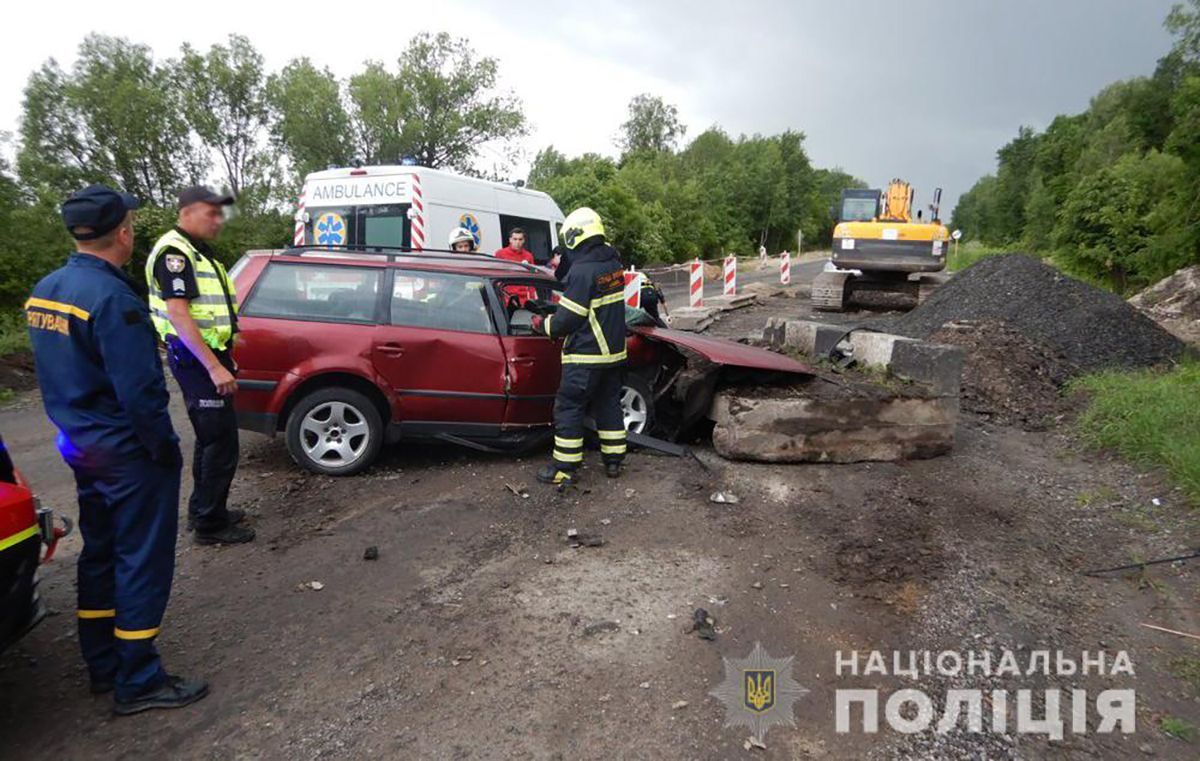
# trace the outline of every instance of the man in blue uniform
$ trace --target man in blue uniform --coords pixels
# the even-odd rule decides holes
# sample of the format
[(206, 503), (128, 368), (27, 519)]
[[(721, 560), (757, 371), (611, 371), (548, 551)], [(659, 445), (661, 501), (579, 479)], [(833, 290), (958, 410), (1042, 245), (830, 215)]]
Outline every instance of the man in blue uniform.
[(166, 674), (154, 645), (167, 603), (173, 578), (182, 457), (168, 412), (168, 396), (149, 312), (120, 268), (130, 260), (134, 243), (132, 212), (139, 204), (133, 197), (96, 184), (72, 195), (62, 206), (63, 219), (78, 245), (66, 264), (39, 282), (25, 306), (38, 377), (47, 414), (59, 430), (59, 451), (76, 476), (80, 527), (84, 542), (78, 563), (78, 635), (95, 694), (115, 690), (115, 712), (124, 715), (156, 708), (177, 708), (205, 697), (208, 684)]
[(533, 326), (552, 337), (564, 337), (561, 380), (554, 407), (555, 439), (552, 463), (537, 474), (538, 481), (561, 486), (575, 482), (578, 468), (583, 461), (584, 421), (589, 411), (595, 419), (606, 476), (618, 478), (626, 451), (626, 434), (620, 398), (626, 353), (626, 330), (624, 306), (624, 270), (616, 250), (605, 242), (605, 231), (598, 213), (585, 207), (572, 212), (564, 221), (561, 234), (566, 251), (558, 266), (565, 270), (564, 291), (553, 314), (543, 320), (535, 318)]

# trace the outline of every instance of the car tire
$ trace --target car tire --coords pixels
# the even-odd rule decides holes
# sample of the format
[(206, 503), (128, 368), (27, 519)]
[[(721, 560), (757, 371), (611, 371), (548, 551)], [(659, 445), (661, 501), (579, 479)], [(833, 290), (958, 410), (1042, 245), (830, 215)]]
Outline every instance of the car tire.
[(648, 382), (638, 375), (628, 373), (623, 380), (621, 392), (621, 403), (624, 416), (626, 429), (636, 433), (649, 435), (654, 427), (655, 420), (654, 399), (652, 390)]
[(331, 387), (318, 390), (302, 398), (291, 411), (286, 425), (286, 441), (289, 452), (296, 463), (309, 471), (323, 475), (338, 476), (354, 475), (362, 471), (374, 461), (382, 445), (384, 431), (382, 419), (374, 403), (362, 393), (348, 388)]

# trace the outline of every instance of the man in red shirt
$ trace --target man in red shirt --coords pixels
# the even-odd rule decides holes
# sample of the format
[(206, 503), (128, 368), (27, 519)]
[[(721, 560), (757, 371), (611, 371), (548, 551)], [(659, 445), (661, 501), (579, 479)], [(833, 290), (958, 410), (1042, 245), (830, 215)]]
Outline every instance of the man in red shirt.
[[(514, 227), (509, 234), (509, 245), (496, 251), (494, 257), (505, 261), (522, 262), (531, 265), (535, 264), (535, 260), (531, 252), (525, 248), (526, 234), (522, 228)], [(523, 306), (527, 300), (537, 298), (536, 290), (532, 287), (512, 285), (504, 288), (505, 295), (516, 300), (518, 306)]]

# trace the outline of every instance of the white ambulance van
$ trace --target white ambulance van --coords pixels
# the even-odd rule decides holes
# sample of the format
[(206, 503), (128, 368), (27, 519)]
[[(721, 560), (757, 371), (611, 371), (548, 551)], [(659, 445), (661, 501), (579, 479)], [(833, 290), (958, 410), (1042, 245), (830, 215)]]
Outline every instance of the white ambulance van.
[(554, 200), (544, 193), (519, 186), (461, 176), (449, 172), (409, 165), (392, 165), (329, 169), (307, 175), (296, 220), (295, 244), (315, 245), (383, 246), (445, 251), (450, 231), (460, 226), (474, 233), (478, 252), (490, 255), (507, 244), (509, 232), (518, 227), (526, 230), (526, 245), (540, 265), (548, 262), (558, 241), (558, 232), (564, 217)]

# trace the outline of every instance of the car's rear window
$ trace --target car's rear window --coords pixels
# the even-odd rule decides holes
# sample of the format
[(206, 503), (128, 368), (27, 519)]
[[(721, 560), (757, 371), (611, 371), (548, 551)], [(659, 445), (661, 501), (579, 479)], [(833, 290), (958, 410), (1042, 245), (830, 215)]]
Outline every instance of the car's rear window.
[(246, 304), (241, 308), (241, 313), (250, 316), (271, 317), (339, 322), (374, 322), (383, 270), (378, 268), (339, 266), (323, 264), (272, 262), (268, 266)]

